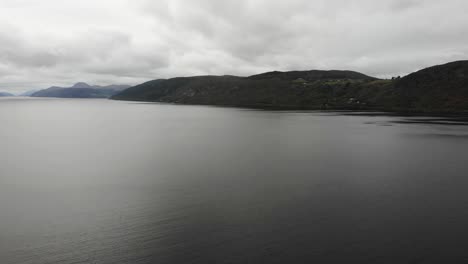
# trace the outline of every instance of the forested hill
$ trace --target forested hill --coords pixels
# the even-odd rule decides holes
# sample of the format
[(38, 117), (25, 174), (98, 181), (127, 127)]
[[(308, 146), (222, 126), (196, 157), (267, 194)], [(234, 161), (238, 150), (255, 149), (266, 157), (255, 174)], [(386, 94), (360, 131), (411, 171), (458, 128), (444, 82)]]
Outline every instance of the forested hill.
[(468, 61), (458, 61), (451, 63), (432, 67), (411, 74), (402, 78), (396, 78), (389, 80), (383, 80), (352, 71), (324, 71), (316, 70), (310, 71), (270, 72), (247, 77), (225, 76), (207, 76), (185, 77), (155, 80), (132, 87), (111, 97), (111, 99), (177, 103), (186, 104), (199, 104), (288, 109), (317, 109), (340, 110), (344, 109), (355, 110), (424, 111), (429, 112), (468, 111)]

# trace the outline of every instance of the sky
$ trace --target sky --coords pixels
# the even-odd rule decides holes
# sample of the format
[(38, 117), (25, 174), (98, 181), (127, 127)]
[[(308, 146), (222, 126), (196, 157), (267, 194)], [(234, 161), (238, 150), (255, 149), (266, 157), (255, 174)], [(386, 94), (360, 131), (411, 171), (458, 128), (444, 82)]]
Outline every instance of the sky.
[(135, 84), (154, 79), (196, 75), (236, 75), (245, 76), (273, 70), (300, 70), (323, 69), (353, 70), (381, 78), (407, 74), (426, 67), (451, 61), (468, 59), (468, 1), (464, 0), (241, 0), (14, 0), (0, 0), (0, 91), (19, 93), (27, 90), (46, 88), (54, 85), (65, 86), (78, 82), (102, 85), (111, 84)]

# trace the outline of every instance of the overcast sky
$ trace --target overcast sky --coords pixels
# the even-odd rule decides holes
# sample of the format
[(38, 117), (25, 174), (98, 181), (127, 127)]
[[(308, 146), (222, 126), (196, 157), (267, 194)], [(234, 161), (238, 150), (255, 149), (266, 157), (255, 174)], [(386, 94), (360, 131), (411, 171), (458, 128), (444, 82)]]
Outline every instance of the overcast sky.
[(152, 79), (191, 75), (214, 74), (248, 75), (273, 70), (342, 69), (354, 70), (378, 77), (388, 77), (406, 74), (424, 67), (456, 60), (468, 59), (468, 0), (205, 0), (0, 0), (0, 91), (18, 92), (57, 85), (69, 85), (79, 81), (95, 84), (135, 84)]

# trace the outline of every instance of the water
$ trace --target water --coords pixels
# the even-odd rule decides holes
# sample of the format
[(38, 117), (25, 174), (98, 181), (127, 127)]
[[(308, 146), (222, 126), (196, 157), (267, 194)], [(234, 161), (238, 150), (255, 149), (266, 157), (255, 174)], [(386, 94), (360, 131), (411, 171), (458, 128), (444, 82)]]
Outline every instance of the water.
[(269, 111), (199, 106), (186, 106), (93, 100), (31, 99), (1, 99), (0, 107), (0, 262), (8, 264), (135, 263), (468, 263), (468, 153), (468, 128), (467, 123), (425, 118), (339, 113)]

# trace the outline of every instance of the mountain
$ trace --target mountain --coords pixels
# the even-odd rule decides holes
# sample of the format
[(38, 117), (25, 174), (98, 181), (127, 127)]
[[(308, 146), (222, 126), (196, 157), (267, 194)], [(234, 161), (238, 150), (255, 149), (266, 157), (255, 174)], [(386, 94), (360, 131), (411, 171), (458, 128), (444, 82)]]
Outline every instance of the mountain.
[(117, 85), (101, 86), (93, 85), (93, 86), (83, 82), (79, 82), (70, 87), (61, 87), (53, 86), (49, 88), (35, 92), (30, 96), (35, 97), (47, 97), (70, 98), (108, 98), (113, 95), (125, 89), (131, 87), (127, 85)]
[(75, 84), (71, 87), (70, 88), (84, 89), (89, 88), (94, 88), (93, 86), (86, 84), (88, 83), (81, 82), (79, 82)]
[(13, 94), (5, 92), (0, 92), (0, 97), (8, 97), (15, 96)]
[(274, 71), (246, 77), (226, 76), (208, 76), (182, 77), (150, 81), (127, 89), (111, 97), (116, 100), (125, 100), (214, 105), (291, 109), (367, 110), (434, 112), (453, 112), (468, 111), (468, 61), (458, 61), (442, 65), (427, 68), (404, 77), (383, 80), (352, 71), (323, 71), (319, 70), (282, 72)]

